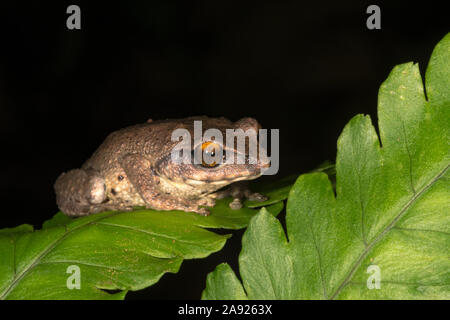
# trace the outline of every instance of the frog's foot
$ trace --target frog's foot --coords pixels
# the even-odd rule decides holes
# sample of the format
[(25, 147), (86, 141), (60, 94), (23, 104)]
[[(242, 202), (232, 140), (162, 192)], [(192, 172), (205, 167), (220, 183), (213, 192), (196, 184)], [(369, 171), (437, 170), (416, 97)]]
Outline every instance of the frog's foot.
[(195, 200), (187, 201), (182, 205), (186, 208), (182, 209), (183, 210), (187, 212), (194, 212), (204, 216), (206, 216), (210, 215), (210, 213), (209, 209), (203, 206), (212, 207), (215, 205), (215, 200), (209, 197), (206, 197), (201, 199)]
[(55, 184), (56, 198), (59, 209), (69, 216), (82, 216), (90, 214), (96, 211), (95, 207), (100, 206), (106, 199), (106, 187), (104, 179), (92, 172), (79, 169), (76, 169), (60, 175)]
[(197, 213), (203, 216), (208, 216), (210, 215), (210, 211), (206, 208), (203, 208), (199, 207), (191, 211)]
[(259, 193), (252, 193), (250, 192), (246, 197), (247, 199), (251, 201), (255, 201), (262, 202), (268, 200), (268, 197)]
[(265, 201), (269, 198), (259, 193), (255, 193), (250, 190), (245, 183), (234, 183), (227, 189), (219, 191), (211, 195), (213, 197), (217, 199), (221, 199), (227, 197), (232, 197), (233, 201), (229, 205), (233, 210), (237, 210), (243, 208), (243, 200), (246, 199), (253, 201), (257, 201), (260, 202)]
[(256, 201), (260, 202), (265, 201), (269, 198), (259, 193), (253, 193), (249, 191), (245, 196), (241, 198), (239, 197), (234, 198), (232, 202), (229, 203), (229, 207), (234, 210), (238, 210), (242, 208), (243, 206), (243, 198), (245, 198), (251, 201)]
[(202, 198), (197, 201), (197, 203), (199, 206), (214, 207), (216, 203), (216, 200), (213, 198), (208, 196), (203, 198)]
[(210, 211), (207, 208), (201, 207), (195, 204), (192, 205), (184, 206), (177, 208), (178, 210), (182, 210), (186, 212), (194, 212), (203, 216), (207, 216), (210, 215)]
[(174, 199), (165, 199), (165, 201), (161, 201), (161, 199), (157, 199), (151, 203), (146, 205), (146, 208), (165, 211), (178, 210), (188, 212), (194, 212), (204, 216), (209, 216), (210, 212), (207, 208), (201, 207), (205, 205), (204, 199), (199, 200), (185, 201), (181, 201)]
[(238, 198), (234, 198), (232, 202), (229, 203), (229, 207), (234, 210), (238, 210), (242, 208), (243, 207), (242, 200)]

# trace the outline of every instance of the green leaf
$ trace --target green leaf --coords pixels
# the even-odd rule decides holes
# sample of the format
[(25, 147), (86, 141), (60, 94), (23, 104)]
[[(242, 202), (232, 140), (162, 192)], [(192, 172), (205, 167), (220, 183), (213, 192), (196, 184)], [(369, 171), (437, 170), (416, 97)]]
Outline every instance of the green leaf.
[(227, 270), (217, 268), (207, 285), (204, 298), (232, 297), (245, 289), (246, 297), (253, 299), (450, 299), (450, 175), (448, 170), (450, 163), (450, 33), (435, 48), (426, 73), (426, 99), (418, 66), (412, 62), (396, 66), (379, 90), (378, 110), (380, 142), (369, 117), (358, 115), (349, 122), (339, 138), (336, 166), (336, 197), (328, 177), (322, 173), (313, 173), (300, 176), (289, 193), (286, 216), (287, 240), (280, 222), (264, 210), (252, 219), (244, 235), (239, 263), (243, 286), (234, 285), (216, 289), (225, 277), (232, 278)]
[[(240, 229), (246, 226), (256, 210), (244, 207), (240, 210), (231, 210), (228, 205), (230, 198), (218, 201), (208, 217), (177, 211), (136, 210), (131, 212), (105, 212), (75, 219), (71, 219), (60, 213), (44, 223), (42, 230), (34, 231), (32, 226), (24, 225), (14, 228), (0, 230), (0, 299), (123, 299), (128, 290), (138, 290), (156, 283), (165, 272), (178, 272), (183, 259), (203, 258), (221, 249), (230, 235), (219, 235), (204, 228)], [(68, 289), (67, 282), (72, 273), (67, 269), (71, 266), (79, 267), (81, 289)], [(283, 209), (283, 202), (278, 202), (266, 208), (275, 216)]]
[[(298, 177), (298, 174), (292, 174), (274, 182), (274, 181), (258, 182), (251, 186), (251, 190), (262, 194), (267, 196), (268, 200), (262, 202), (246, 200), (245, 205), (250, 208), (259, 208), (279, 202), (287, 199), (290, 190)], [(322, 163), (319, 167), (311, 172), (323, 172), (329, 175), (333, 180), (335, 173), (335, 166), (327, 161), (327, 162)]]
[(219, 298), (227, 300), (243, 300), (248, 299), (239, 281), (234, 273), (228, 264), (224, 263), (218, 265), (214, 272), (210, 273), (207, 278), (207, 288), (202, 295), (202, 299), (209, 300), (215, 300)]
[(259, 183), (255, 183), (251, 188), (252, 191), (260, 193), (268, 197), (268, 199), (262, 202), (247, 200), (244, 203), (246, 207), (253, 208), (258, 208), (276, 203), (287, 199), (290, 190), (296, 179), (299, 175), (290, 175), (286, 177), (275, 182), (271, 181)]

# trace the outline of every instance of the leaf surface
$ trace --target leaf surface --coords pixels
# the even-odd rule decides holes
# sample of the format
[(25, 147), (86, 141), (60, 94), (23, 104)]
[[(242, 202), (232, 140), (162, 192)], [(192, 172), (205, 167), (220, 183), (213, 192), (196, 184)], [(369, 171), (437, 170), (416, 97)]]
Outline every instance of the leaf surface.
[(204, 294), (205, 298), (233, 297), (233, 293), (227, 290), (245, 290), (247, 298), (254, 299), (450, 299), (450, 177), (448, 169), (450, 164), (450, 33), (435, 48), (426, 72), (426, 98), (420, 73), (417, 64), (407, 63), (395, 67), (380, 88), (378, 99), (379, 138), (368, 116), (357, 115), (346, 125), (339, 139), (336, 166), (336, 197), (328, 177), (322, 173), (313, 173), (300, 176), (291, 190), (288, 198), (286, 219), (287, 237), (279, 221), (264, 209), (252, 219), (243, 237), (243, 246), (239, 261), (242, 284), (215, 289), (225, 276), (224, 267), (215, 270), (210, 277)]
[[(137, 210), (129, 212), (105, 212), (75, 219), (67, 217), (60, 213), (44, 223), (41, 230), (33, 231), (33, 226), (25, 225), (14, 228), (0, 230), (0, 299), (123, 299), (128, 290), (138, 290), (156, 283), (165, 272), (178, 272), (183, 259), (203, 258), (221, 249), (230, 235), (220, 235), (204, 228), (240, 229), (246, 226), (251, 218), (257, 211), (246, 207), (239, 210), (231, 210), (228, 205), (231, 199), (223, 199), (211, 211), (211, 215), (206, 217), (193, 213), (174, 211)], [(79, 269), (80, 289), (70, 289), (75, 274), (71, 266)], [(276, 215), (283, 209), (283, 202), (278, 202), (266, 208)]]

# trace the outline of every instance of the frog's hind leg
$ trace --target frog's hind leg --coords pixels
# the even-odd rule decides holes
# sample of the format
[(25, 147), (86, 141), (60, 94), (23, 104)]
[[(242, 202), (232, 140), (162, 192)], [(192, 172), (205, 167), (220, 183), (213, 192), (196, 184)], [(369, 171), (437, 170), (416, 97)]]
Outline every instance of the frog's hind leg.
[(63, 213), (69, 216), (84, 216), (99, 211), (102, 206), (102, 204), (106, 199), (106, 187), (104, 179), (98, 175), (95, 171), (91, 170), (74, 169), (66, 173), (62, 173), (58, 178), (55, 183), (56, 200), (59, 208)]

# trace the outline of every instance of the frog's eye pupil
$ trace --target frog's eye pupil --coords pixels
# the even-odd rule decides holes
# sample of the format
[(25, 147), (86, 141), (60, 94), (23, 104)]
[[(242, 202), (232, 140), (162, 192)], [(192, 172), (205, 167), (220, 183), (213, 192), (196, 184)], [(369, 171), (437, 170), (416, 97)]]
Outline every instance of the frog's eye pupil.
[[(218, 144), (211, 141), (207, 141), (207, 142), (202, 143), (201, 148), (203, 155), (207, 155), (209, 158), (213, 158), (216, 154), (216, 150), (218, 150), (221, 148)], [(214, 161), (210, 163), (205, 162), (204, 157), (202, 157), (202, 166), (208, 168), (216, 167), (219, 164)]]

